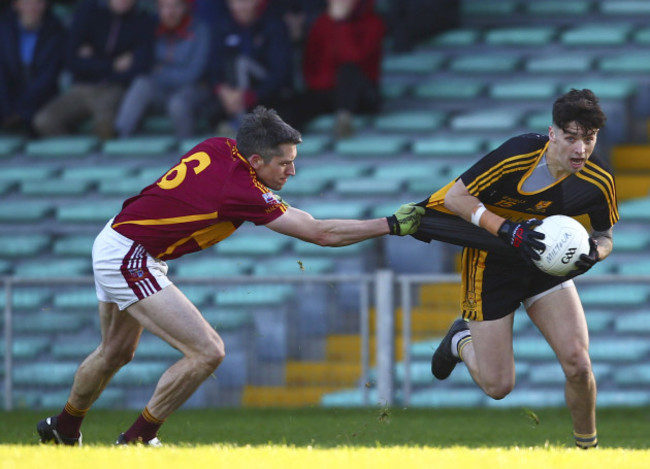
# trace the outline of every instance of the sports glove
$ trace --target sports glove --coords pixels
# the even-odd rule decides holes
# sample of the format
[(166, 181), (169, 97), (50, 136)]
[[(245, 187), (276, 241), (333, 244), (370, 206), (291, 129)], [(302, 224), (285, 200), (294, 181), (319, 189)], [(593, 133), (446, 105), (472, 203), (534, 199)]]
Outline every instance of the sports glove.
[(425, 212), (425, 208), (414, 203), (409, 203), (401, 206), (395, 213), (387, 218), (390, 232), (389, 234), (403, 236), (412, 234), (416, 232), (420, 224), (421, 217)]
[(590, 236), (589, 240), (590, 250), (588, 254), (581, 254), (579, 258), (575, 263), (576, 268), (569, 273), (569, 277), (573, 278), (586, 272), (590, 269), (600, 260), (596, 242)]
[(518, 249), (525, 259), (539, 260), (541, 252), (545, 251), (545, 245), (539, 241), (545, 238), (545, 234), (534, 231), (535, 227), (541, 225), (542, 222), (534, 218), (520, 222), (516, 222), (507, 220), (500, 226), (498, 233), (498, 237), (502, 239), (512, 246)]

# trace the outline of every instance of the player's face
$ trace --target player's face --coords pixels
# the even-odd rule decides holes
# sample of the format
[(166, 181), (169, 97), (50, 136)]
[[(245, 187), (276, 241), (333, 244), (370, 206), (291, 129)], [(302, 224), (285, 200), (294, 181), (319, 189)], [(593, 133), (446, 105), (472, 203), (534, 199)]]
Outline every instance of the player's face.
[(287, 143), (280, 145), (282, 155), (275, 156), (267, 163), (258, 155), (253, 155), (250, 160), (251, 164), (255, 170), (258, 178), (268, 187), (273, 190), (280, 190), (287, 181), (289, 177), (295, 175), (295, 170), (294, 161), (297, 155), (297, 150), (296, 145)]
[(554, 167), (559, 171), (560, 175), (576, 173), (582, 169), (591, 155), (596, 144), (598, 130), (590, 130), (583, 129), (573, 121), (564, 130), (554, 125), (550, 127), (549, 136), (551, 143), (554, 147), (555, 151), (549, 153), (548, 157), (556, 161), (549, 161), (549, 165)]

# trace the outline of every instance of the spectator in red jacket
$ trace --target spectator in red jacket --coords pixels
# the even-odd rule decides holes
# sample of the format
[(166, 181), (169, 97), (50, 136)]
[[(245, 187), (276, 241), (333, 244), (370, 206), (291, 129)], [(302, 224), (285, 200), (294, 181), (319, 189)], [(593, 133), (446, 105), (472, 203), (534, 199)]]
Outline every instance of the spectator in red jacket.
[(382, 20), (374, 11), (374, 0), (327, 0), (327, 10), (317, 18), (307, 37), (302, 60), (302, 69), (305, 88), (292, 107), (284, 112), (289, 122), (297, 128), (301, 128), (311, 119), (320, 114), (337, 113), (336, 131), (337, 137), (345, 137), (353, 133), (352, 118), (354, 113), (374, 113), (379, 110), (381, 103), (379, 87), (380, 70), (382, 55), (382, 43), (385, 32), (385, 26)]

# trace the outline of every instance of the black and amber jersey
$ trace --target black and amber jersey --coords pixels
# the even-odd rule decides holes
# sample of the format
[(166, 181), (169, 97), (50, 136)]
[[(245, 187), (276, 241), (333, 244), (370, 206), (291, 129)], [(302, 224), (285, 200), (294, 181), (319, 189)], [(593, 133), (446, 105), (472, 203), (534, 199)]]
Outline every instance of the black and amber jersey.
[[(518, 221), (533, 218), (542, 219), (550, 215), (562, 214), (577, 218), (588, 230), (607, 231), (619, 220), (614, 177), (608, 167), (596, 156), (592, 155), (581, 170), (556, 180), (547, 186), (531, 192), (523, 190), (524, 183), (538, 165), (548, 146), (548, 136), (537, 134), (525, 134), (510, 139), (481, 159), (460, 176), (470, 194), (476, 197), (490, 210), (506, 218)], [(483, 230), (455, 216), (444, 207), (444, 196), (455, 182), (454, 180), (422, 202), (428, 209), (416, 238), (428, 241), (434, 239), (484, 249), (499, 245), (492, 236)]]

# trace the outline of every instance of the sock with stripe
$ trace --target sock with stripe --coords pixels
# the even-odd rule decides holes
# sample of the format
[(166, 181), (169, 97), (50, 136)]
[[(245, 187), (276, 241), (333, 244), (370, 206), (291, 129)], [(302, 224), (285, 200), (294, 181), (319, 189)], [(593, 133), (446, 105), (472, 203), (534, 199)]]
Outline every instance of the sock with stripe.
[(83, 420), (89, 409), (77, 409), (68, 402), (67, 402), (63, 410), (57, 417), (57, 430), (63, 435), (67, 437), (73, 437), (78, 438), (80, 434), (80, 430)]
[(156, 419), (149, 411), (146, 406), (141, 414), (134, 423), (124, 434), (127, 441), (141, 440), (145, 443), (156, 437), (159, 429), (164, 422), (164, 420)]
[(452, 337), (451, 344), (451, 351), (454, 356), (463, 359), (460, 353), (465, 346), (472, 341), (471, 334), (469, 330), (464, 330), (459, 332), (458, 332)]
[(597, 432), (590, 434), (579, 434), (574, 431), (573, 433), (577, 448), (585, 449), (596, 448), (598, 444)]

